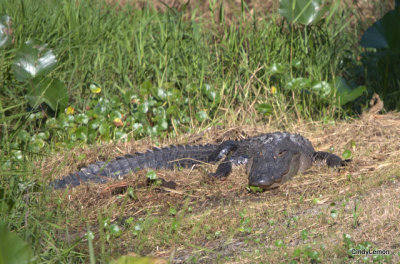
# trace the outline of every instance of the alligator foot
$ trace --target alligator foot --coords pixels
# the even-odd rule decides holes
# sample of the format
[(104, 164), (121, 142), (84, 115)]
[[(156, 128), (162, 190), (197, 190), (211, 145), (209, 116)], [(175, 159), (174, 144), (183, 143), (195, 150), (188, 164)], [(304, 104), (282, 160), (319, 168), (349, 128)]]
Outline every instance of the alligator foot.
[(208, 175), (212, 178), (215, 178), (221, 180), (225, 180), (229, 175), (232, 171), (232, 164), (230, 161), (226, 160), (225, 160), (219, 164), (215, 173), (211, 173)]

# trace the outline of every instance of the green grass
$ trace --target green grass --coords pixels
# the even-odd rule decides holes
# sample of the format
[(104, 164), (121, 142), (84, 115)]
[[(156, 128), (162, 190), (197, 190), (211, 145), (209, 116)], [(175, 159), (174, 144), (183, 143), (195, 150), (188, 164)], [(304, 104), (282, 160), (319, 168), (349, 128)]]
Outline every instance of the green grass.
[[(261, 18), (250, 19), (245, 8), (231, 24), (187, 18), (184, 13), (174, 11), (158, 12), (152, 9), (135, 10), (128, 5), (118, 9), (97, 1), (18, 0), (0, 2), (0, 14), (8, 14), (13, 20), (13, 45), (0, 51), (0, 220), (6, 222), (8, 227), (31, 246), (37, 263), (85, 263), (96, 260), (105, 264), (112, 258), (131, 251), (144, 255), (151, 253), (155, 247), (168, 249), (183, 246), (192, 250), (191, 261), (195, 262), (209, 255), (218, 257), (220, 262), (247, 259), (259, 260), (271, 255), (276, 259), (309, 261), (316, 260), (326, 252), (311, 242), (293, 249), (284, 247), (288, 241), (277, 242), (280, 235), (290, 237), (289, 232), (279, 225), (266, 249), (261, 242), (273, 226), (258, 226), (259, 219), (265, 215), (277, 221), (288, 218), (283, 214), (252, 209), (245, 211), (242, 204), (219, 205), (216, 209), (205, 210), (189, 199), (177, 208), (173, 205), (150, 208), (139, 218), (117, 222), (114, 213), (125, 209), (134, 199), (125, 194), (117, 197), (114, 205), (105, 204), (89, 211), (97, 217), (88, 217), (88, 212), (78, 206), (87, 206), (87, 201), (69, 203), (69, 192), (56, 194), (45, 187), (49, 179), (44, 179), (40, 168), (57, 150), (118, 138), (118, 132), (129, 134), (128, 140), (151, 136), (157, 139), (186, 132), (196, 131), (220, 124), (230, 125), (263, 123), (278, 119), (278, 128), (283, 129), (297, 119), (329, 121), (346, 116), (332, 94), (325, 95), (312, 89), (313, 85), (323, 82), (334, 83), (334, 78), (342, 74), (341, 61), (352, 53), (358, 53), (357, 39), (348, 27), (348, 11), (335, 10), (329, 22), (306, 29), (289, 25), (278, 14), (268, 14)], [(100, 115), (99, 122), (107, 125), (107, 133), (97, 132), (92, 135), (87, 130), (87, 139), (73, 136), (85, 124), (64, 114), (53, 119), (42, 112), (28, 112), (27, 87), (14, 78), (11, 66), (18, 48), (29, 39), (36, 39), (48, 44), (58, 58), (57, 68), (49, 75), (60, 79), (67, 87), (70, 97), (69, 105), (74, 107), (76, 112), (95, 120), (94, 114)], [(134, 119), (121, 128), (114, 125), (110, 116), (116, 112)], [(229, 255), (229, 248), (235, 248), (238, 241), (251, 251)], [(306, 78), (306, 87), (288, 88), (295, 78)], [(103, 88), (100, 95), (93, 94), (90, 89), (91, 83)], [(99, 105), (108, 109), (99, 113), (89, 113)], [(95, 236), (95, 240), (88, 239), (83, 235), (90, 230)], [(171, 92), (174, 96), (158, 96), (158, 91)], [(346, 249), (338, 248), (339, 253), (346, 259)], [(141, 113), (140, 107), (147, 104), (150, 110)], [(351, 222), (356, 226), (358, 210)], [(220, 253), (215, 241), (224, 245)], [(94, 199), (95, 194), (82, 194)], [(138, 130), (136, 124), (141, 124), (144, 129)], [(282, 248), (282, 252), (277, 253), (276, 248)], [(116, 224), (123, 232), (116, 231)], [(56, 122), (53, 128), (49, 121)], [(133, 246), (127, 241), (135, 241)]]
[[(264, 17), (248, 17), (244, 7), (239, 18), (230, 24), (186, 18), (185, 13), (172, 10), (162, 13), (150, 9), (136, 10), (128, 5), (117, 9), (98, 1), (85, 1), (73, 3), (68, 1), (46, 1), (40, 4), (34, 1), (22, 0), (15, 3), (5, 3), (0, 6), (0, 13), (6, 13), (12, 18), (14, 43), (6, 49), (0, 64), (0, 80), (2, 84), (0, 113), (6, 113), (7, 127), (2, 133), (16, 133), (5, 137), (3, 144), (8, 144), (24, 126), (29, 127), (28, 135), (33, 136), (40, 131), (49, 133), (38, 138), (54, 144), (80, 141), (92, 143), (99, 139), (140, 138), (147, 136), (162, 136), (192, 131), (194, 127), (204, 127), (235, 122), (243, 124), (252, 124), (258, 121), (278, 120), (283, 128), (298, 119), (323, 119), (327, 122), (347, 115), (335, 100), (335, 78), (342, 73), (341, 63), (357, 40), (349, 33), (348, 22), (334, 4), (327, 21), (308, 28), (296, 25), (290, 25), (277, 14), (269, 14)], [(57, 67), (50, 73), (50, 77), (58, 78), (66, 85), (70, 98), (69, 103), (81, 116), (77, 118), (95, 120), (95, 129), (88, 129), (89, 124), (75, 120), (70, 116), (59, 116), (58, 124), (38, 113), (32, 114), (26, 119), (27, 100), (23, 97), (29, 93), (29, 85), (16, 81), (11, 68), (17, 49), (30, 39), (40, 40), (53, 50), (58, 59)], [(117, 128), (113, 123), (112, 116), (128, 117), (123, 128)], [(102, 88), (101, 94), (95, 98), (89, 87), (94, 84)], [(35, 145), (44, 146), (43, 142), (37, 140)]]
[[(88, 87), (90, 83), (97, 83), (102, 87), (106, 97), (117, 94), (121, 95), (130, 90), (135, 92), (143, 82), (149, 81), (156, 87), (162, 87), (169, 83), (168, 89), (178, 88), (191, 103), (185, 106), (186, 115), (193, 120), (196, 110), (206, 108), (212, 120), (221, 115), (221, 109), (229, 109), (233, 112), (232, 106), (239, 104), (245, 107), (257, 103), (266, 102), (275, 105), (275, 114), (282, 112), (293, 110), (289, 105), (299, 104), (301, 115), (308, 117), (321, 117), (323, 113), (334, 117), (338, 112), (332, 100), (313, 96), (308, 99), (317, 104), (301, 105), (302, 100), (292, 99), (291, 92), (285, 87), (292, 78), (306, 77), (313, 81), (324, 81), (331, 82), (340, 72), (338, 65), (351, 43), (356, 43), (353, 37), (345, 33), (346, 23), (341, 19), (342, 24), (333, 19), (329, 20), (329, 25), (323, 24), (305, 31), (300, 27), (289, 27), (277, 14), (270, 14), (264, 19), (259, 19), (255, 22), (249, 19), (241, 19), (230, 25), (206, 24), (206, 21), (185, 20), (182, 13), (167, 12), (161, 13), (150, 10), (134, 10), (128, 6), (118, 10), (103, 4), (101, 1), (85, 1), (73, 3), (68, 1), (46, 1), (42, 3), (24, 0), (16, 3), (4, 3), (0, 8), (0, 13), (6, 13), (13, 18), (15, 41), (13, 48), (18, 48), (29, 39), (38, 39), (52, 47), (59, 58), (58, 68), (53, 73), (65, 83), (71, 96), (71, 105), (83, 107), (89, 94)], [(17, 100), (24, 93), (21, 86), (13, 80), (7, 81), (9, 72), (2, 70), (2, 79), (7, 82), (4, 93)], [(219, 105), (210, 104), (201, 90), (207, 83), (212, 89), (221, 94), (224, 99)], [(279, 96), (270, 98), (270, 88), (273, 84), (278, 88)], [(13, 56), (7, 56), (0, 67), (7, 69)], [(278, 64), (282, 70), (279, 74), (273, 74), (271, 67)]]

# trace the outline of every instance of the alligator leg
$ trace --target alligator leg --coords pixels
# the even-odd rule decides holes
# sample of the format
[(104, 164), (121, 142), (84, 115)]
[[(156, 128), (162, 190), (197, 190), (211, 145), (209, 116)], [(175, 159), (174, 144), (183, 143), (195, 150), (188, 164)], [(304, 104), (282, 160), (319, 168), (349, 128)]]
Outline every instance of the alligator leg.
[(233, 165), (237, 165), (244, 164), (248, 162), (248, 155), (245, 149), (238, 150), (238, 141), (225, 141), (219, 146), (216, 157), (215, 161), (217, 161), (225, 157), (225, 158), (219, 165), (215, 173), (210, 173), (209, 176), (223, 180), (232, 172)]
[(338, 156), (327, 152), (326, 152), (319, 151), (314, 153), (312, 158), (313, 158), (314, 161), (321, 161), (319, 160), (325, 161), (329, 168), (330, 167), (340, 167), (345, 166), (349, 161), (350, 163), (351, 159), (343, 160)]
[(218, 148), (216, 152), (211, 154), (208, 159), (209, 162), (216, 162), (220, 160), (228, 155), (233, 151), (237, 150), (238, 146), (238, 142), (230, 140), (229, 140), (222, 142), (218, 147)]
[(229, 158), (225, 158), (218, 166), (216, 172), (214, 173), (210, 173), (209, 176), (212, 177), (217, 178), (221, 180), (225, 179), (232, 171), (232, 163), (230, 159)]
[(214, 178), (223, 179), (227, 177), (232, 171), (232, 160), (229, 156), (229, 154), (237, 150), (238, 146), (238, 142), (229, 140), (223, 142), (219, 145), (218, 150), (209, 157), (209, 161), (216, 162), (220, 160), (225, 157), (225, 159), (219, 164), (215, 173), (210, 173), (209, 176)]

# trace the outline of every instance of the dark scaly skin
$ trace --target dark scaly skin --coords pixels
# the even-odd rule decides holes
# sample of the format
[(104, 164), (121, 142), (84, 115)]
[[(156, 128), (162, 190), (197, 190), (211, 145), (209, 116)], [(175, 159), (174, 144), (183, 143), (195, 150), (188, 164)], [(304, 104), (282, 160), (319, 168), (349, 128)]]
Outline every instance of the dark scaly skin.
[(80, 185), (81, 182), (94, 181), (92, 182), (103, 183), (107, 182), (110, 178), (115, 179), (121, 179), (125, 175), (133, 171), (147, 168), (158, 169), (163, 168), (168, 169), (172, 169), (175, 167), (190, 167), (196, 164), (204, 162), (209, 163), (213, 163), (217, 162), (218, 150), (219, 145), (209, 145), (180, 145), (176, 146), (174, 145), (163, 148), (154, 148), (143, 153), (138, 152), (132, 155), (129, 154), (115, 159), (108, 162), (98, 162), (89, 165), (78, 172), (72, 173), (62, 179), (53, 181), (51, 184), (54, 188), (59, 189), (64, 188), (68, 185), (72, 186), (72, 187)]
[(344, 166), (348, 161), (328, 152), (316, 152), (309, 140), (300, 135), (283, 132), (275, 132), (252, 137), (239, 141), (225, 141), (220, 144), (210, 145), (187, 145), (171, 146), (164, 148), (155, 148), (144, 153), (137, 153), (116, 158), (107, 163), (99, 162), (92, 164), (78, 172), (72, 173), (60, 180), (53, 181), (50, 185), (57, 189), (64, 188), (68, 185), (77, 186), (82, 182), (91, 181), (103, 183), (112, 178), (120, 178), (134, 170), (147, 168), (158, 169), (162, 168), (171, 169), (175, 167), (190, 167), (199, 163), (215, 163), (222, 160), (215, 173), (209, 174), (212, 178), (225, 179), (231, 172), (234, 165), (246, 164), (249, 181), (249, 185), (267, 189), (276, 187), (288, 180), (298, 173), (302, 173), (312, 166), (313, 162), (320, 160), (324, 161), (330, 167)]

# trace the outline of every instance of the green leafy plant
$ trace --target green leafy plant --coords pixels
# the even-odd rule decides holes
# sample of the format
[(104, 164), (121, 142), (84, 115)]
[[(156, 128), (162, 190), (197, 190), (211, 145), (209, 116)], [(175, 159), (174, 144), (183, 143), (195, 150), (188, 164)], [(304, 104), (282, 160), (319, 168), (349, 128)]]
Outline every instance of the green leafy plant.
[(345, 159), (350, 159), (352, 155), (352, 152), (348, 149), (344, 150), (344, 152), (342, 153), (342, 157)]
[(400, 12), (399, 1), (396, 1), (396, 5), (395, 9), (388, 12), (365, 31), (360, 42), (361, 46), (369, 49), (361, 54), (362, 59), (361, 61), (366, 73), (365, 79), (370, 91), (371, 96), (374, 92), (379, 94), (383, 100), (387, 109), (400, 109), (400, 104), (399, 102), (400, 92), (399, 88), (400, 82)]
[[(303, 109), (307, 104), (320, 105), (335, 104), (342, 106), (355, 100), (363, 94), (366, 90), (365, 86), (350, 87), (343, 78), (337, 77), (330, 82), (317, 80), (303, 76), (295, 77), (297, 69), (301, 68), (301, 61), (291, 59), (291, 67), (292, 71), (287, 72), (283, 66), (279, 64), (273, 64), (269, 71), (280, 79), (286, 82), (285, 89), (301, 95), (305, 104), (297, 109)], [(337, 9), (338, 5), (323, 5), (323, 1), (319, 0), (281, 0), (280, 3), (279, 13), (290, 23), (291, 45), (294, 41), (295, 36), (300, 38), (303, 43), (301, 50), (308, 55), (315, 56), (310, 51), (310, 46), (319, 46), (330, 38), (322, 28), (320, 27), (327, 24)], [(312, 104), (310, 98), (313, 98), (314, 102)], [(323, 19), (326, 13), (327, 17)]]
[(322, 0), (280, 0), (279, 13), (286, 18), (289, 22), (294, 23), (299, 23), (303, 25), (310, 25), (318, 23), (321, 19), (323, 15), (327, 12), (328, 8), (326, 6), (322, 8)]
[(368, 48), (381, 49), (385, 53), (396, 53), (400, 51), (400, 27), (394, 26), (395, 25), (400, 25), (400, 11), (399, 6), (393, 10), (390, 11), (377, 21), (370, 27), (365, 31), (362, 37), (360, 44), (364, 47)]
[(33, 256), (30, 246), (16, 235), (15, 233), (9, 231), (5, 222), (0, 222), (0, 263), (17, 264), (30, 263)]
[(11, 45), (13, 40), (12, 37), (12, 24), (11, 17), (7, 15), (4, 15), (0, 17), (0, 48), (4, 48)]
[(355, 100), (361, 96), (367, 93), (367, 87), (363, 85), (353, 88), (347, 83), (345, 79), (341, 77), (337, 77), (335, 81), (336, 93), (336, 97), (340, 106), (342, 106), (346, 104)]
[(300, 260), (300, 262), (304, 262), (319, 263), (321, 262), (320, 255), (321, 255), (320, 252), (312, 248), (311, 245), (307, 245), (309, 244), (300, 247), (297, 247), (293, 252), (293, 259), (298, 260)]
[(68, 102), (68, 95), (66, 87), (59, 79), (57, 79), (46, 77), (55, 67), (57, 63), (56, 57), (52, 50), (47, 47), (47, 45), (38, 41), (28, 40), (16, 53), (12, 68), (15, 78), (26, 85), (27, 91), (26, 97), (30, 106), (36, 108), (43, 103), (46, 103), (54, 112), (58, 111), (63, 112)]
[(250, 233), (252, 232), (251, 221), (250, 223), (250, 218), (246, 216), (247, 212), (244, 208), (239, 214), (240, 216), (240, 224), (239, 231), (242, 233)]

